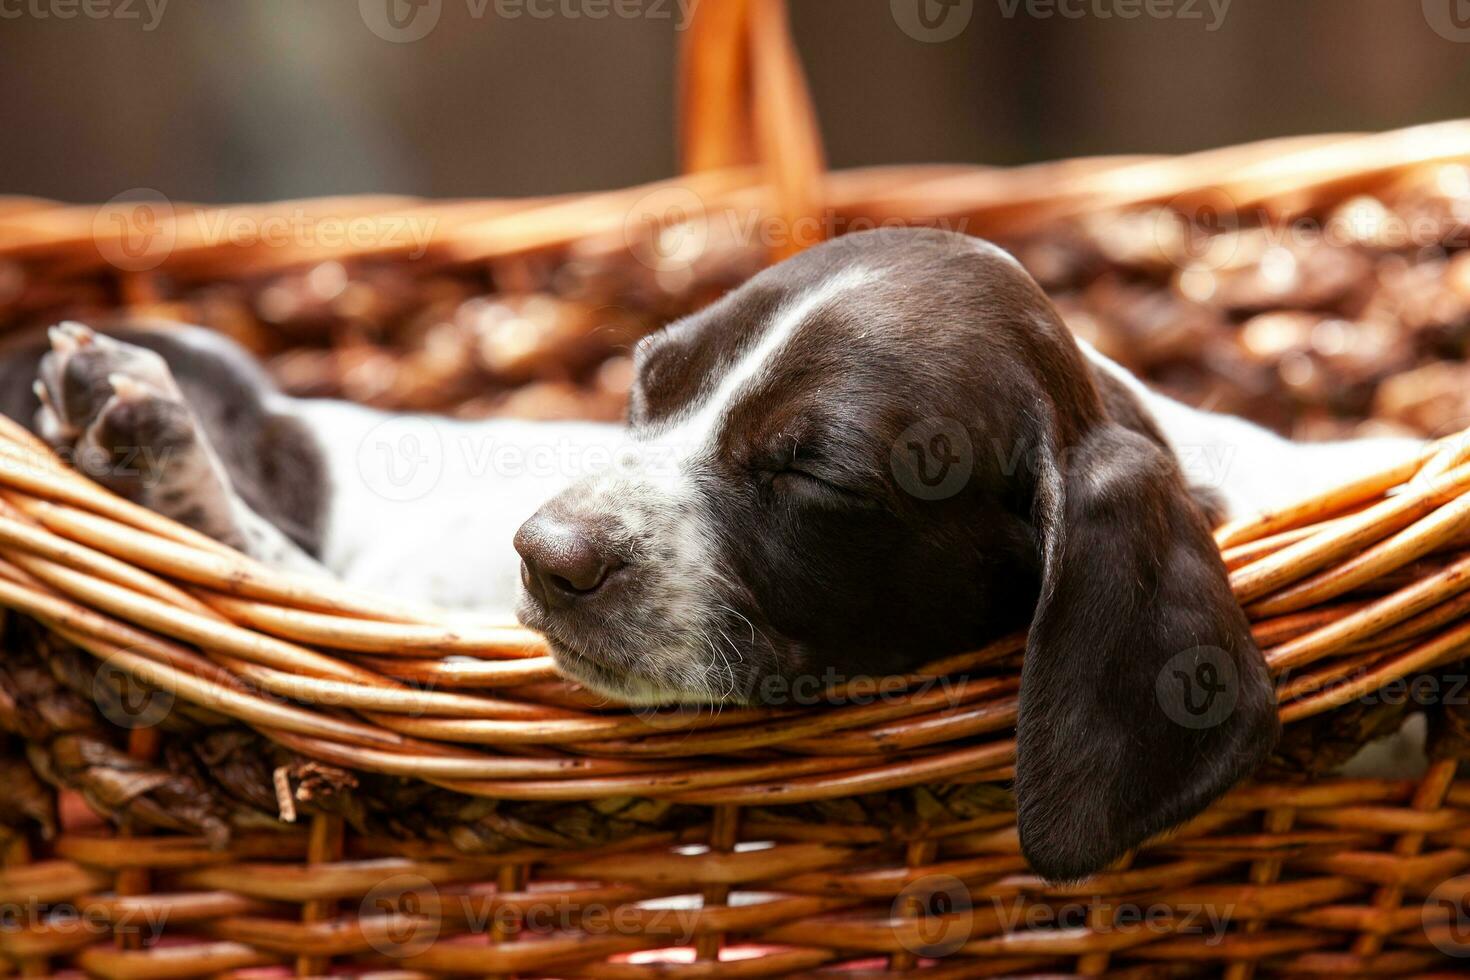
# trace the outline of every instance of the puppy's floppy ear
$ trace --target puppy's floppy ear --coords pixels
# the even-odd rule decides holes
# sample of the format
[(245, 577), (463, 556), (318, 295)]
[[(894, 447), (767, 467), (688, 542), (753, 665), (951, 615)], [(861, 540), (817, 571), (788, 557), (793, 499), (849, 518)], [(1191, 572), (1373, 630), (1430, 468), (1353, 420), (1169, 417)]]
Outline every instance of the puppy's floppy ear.
[(1031, 628), (1023, 669), (1019, 715), (1016, 787), (1021, 845), (1030, 865), (1048, 880), (1079, 880), (1101, 869), (1150, 836), (1188, 819), (1261, 763), (1280, 732), (1273, 689), (1243, 613), (1232, 595), (1219, 553), (1171, 455), (1144, 435), (1103, 422), (1062, 458), (1047, 452), (1039, 467), (1036, 506), (1044, 563), (1042, 592)]

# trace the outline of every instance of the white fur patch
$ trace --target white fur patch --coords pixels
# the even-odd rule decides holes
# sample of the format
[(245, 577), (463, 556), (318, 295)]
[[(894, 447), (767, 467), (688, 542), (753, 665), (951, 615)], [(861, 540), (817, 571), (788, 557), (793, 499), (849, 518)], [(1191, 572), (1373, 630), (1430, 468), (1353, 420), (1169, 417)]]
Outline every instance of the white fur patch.
[(843, 293), (863, 286), (875, 277), (861, 269), (846, 269), (818, 288), (788, 304), (779, 311), (762, 336), (728, 371), (707, 399), (676, 420), (674, 428), (657, 438), (658, 442), (679, 447), (686, 451), (704, 450), (717, 438), (739, 394), (767, 373), (771, 363), (811, 315)]
[(1153, 416), (1178, 459), (1184, 475), (1191, 484), (1212, 489), (1223, 497), (1231, 519), (1263, 514), (1389, 466), (1419, 452), (1423, 444), (1413, 439), (1380, 438), (1318, 443), (1294, 443), (1244, 419), (1196, 409), (1149, 389), (1135, 376), (1079, 338), (1078, 344), (1092, 363), (1125, 385)]
[(719, 635), (721, 576), (711, 520), (697, 491), (698, 472), (715, 445), (732, 409), (768, 375), (781, 352), (807, 319), (840, 294), (862, 286), (872, 278), (862, 271), (843, 271), (820, 288), (786, 302), (704, 399), (688, 408), (668, 429), (635, 443), (622, 426), (501, 420), (469, 422), (419, 415), (393, 415), (343, 402), (283, 400), (276, 408), (294, 414), (312, 428), (324, 449), (332, 491), (322, 559), (331, 571), (350, 583), (404, 599), (510, 618), (519, 589), (519, 558), (511, 544), (516, 529), (546, 502), (577, 481), (583, 481), (571, 506), (612, 517), (646, 550), (636, 561), (658, 578), (664, 635), (643, 637), (647, 661), (660, 667), (657, 676), (629, 677), (620, 697), (652, 703), (683, 699), (719, 700), (733, 687), (735, 646)]
[(647, 658), (670, 680), (657, 684), (633, 677), (621, 697), (640, 700), (689, 700), (689, 692), (699, 692), (694, 700), (726, 700), (735, 693), (737, 646), (721, 633), (720, 621), (732, 611), (720, 599), (729, 592), (716, 548), (715, 520), (698, 493), (699, 473), (714, 451), (731, 413), (745, 394), (758, 389), (784, 349), (810, 317), (841, 294), (868, 284), (873, 277), (860, 269), (842, 270), (821, 286), (788, 302), (777, 311), (755, 342), (729, 368), (707, 397), (675, 416), (671, 424), (636, 444), (636, 449), (618, 470), (581, 488), (579, 504), (591, 512), (610, 514), (649, 550), (639, 563), (661, 579), (660, 596), (668, 626), (664, 642), (652, 645)]
[(628, 441), (622, 426), (590, 423), (556, 423), (513, 420), (462, 421), (422, 415), (393, 415), (337, 400), (302, 400), (285, 406), (313, 429), (323, 449), (332, 488), (322, 558), (328, 568), (349, 583), (401, 599), (492, 614), (511, 622), (519, 583), (519, 557), (511, 544), (515, 532), (543, 503), (589, 472), (601, 469)]

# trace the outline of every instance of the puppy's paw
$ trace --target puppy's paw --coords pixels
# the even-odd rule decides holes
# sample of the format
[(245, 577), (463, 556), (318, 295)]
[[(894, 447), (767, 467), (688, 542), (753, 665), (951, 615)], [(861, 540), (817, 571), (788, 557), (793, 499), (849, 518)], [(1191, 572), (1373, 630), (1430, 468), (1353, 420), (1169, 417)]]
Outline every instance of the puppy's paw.
[(195, 422), (164, 360), (157, 353), (100, 335), (80, 323), (64, 323), (50, 329), (51, 351), (43, 357), (35, 387), (40, 403), (36, 424), (43, 437), (83, 472), (135, 500), (142, 489), (162, 480), (170, 460), (190, 452), (196, 442)]
[(108, 338), (79, 323), (65, 322), (51, 328), (48, 333), (52, 349), (41, 360), (35, 389), (41, 403), (38, 423), (44, 436), (60, 447), (74, 444), (86, 434), (114, 394), (112, 377), (126, 377), (158, 397), (179, 401), (181, 395), (165, 361), (155, 352)]

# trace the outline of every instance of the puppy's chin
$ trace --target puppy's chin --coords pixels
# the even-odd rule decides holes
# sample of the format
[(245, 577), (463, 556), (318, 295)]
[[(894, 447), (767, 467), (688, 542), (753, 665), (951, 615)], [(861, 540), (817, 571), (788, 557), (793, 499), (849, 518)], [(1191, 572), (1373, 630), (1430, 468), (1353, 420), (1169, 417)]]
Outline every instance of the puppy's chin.
[(640, 637), (638, 649), (623, 649), (598, 635), (605, 633), (620, 634), (603, 622), (576, 627), (552, 617), (522, 589), (517, 605), (517, 617), (523, 625), (544, 635), (559, 673), (590, 690), (622, 704), (641, 707), (732, 704), (746, 703), (736, 692), (733, 678), (717, 673), (715, 664), (705, 662), (695, 649), (684, 649), (675, 637), (656, 638), (657, 628), (645, 625), (624, 628), (620, 633)]
[(677, 689), (627, 671), (611, 668), (548, 636), (548, 643), (555, 663), (560, 673), (596, 693), (630, 706), (651, 707), (685, 704), (711, 705), (721, 700), (704, 693)]

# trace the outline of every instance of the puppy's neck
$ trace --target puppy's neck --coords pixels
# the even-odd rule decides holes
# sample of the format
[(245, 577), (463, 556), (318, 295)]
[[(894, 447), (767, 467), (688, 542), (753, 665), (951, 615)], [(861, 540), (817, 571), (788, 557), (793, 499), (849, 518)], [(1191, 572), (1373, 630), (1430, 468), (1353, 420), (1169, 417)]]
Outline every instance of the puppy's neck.
[(1132, 374), (1082, 340), (1077, 341), (1094, 367), (1125, 386), (1153, 417), (1169, 443), (1189, 483), (1216, 493), (1224, 502), (1228, 519), (1236, 519), (1274, 510), (1391, 465), (1417, 453), (1423, 445), (1416, 439), (1378, 438), (1318, 443), (1294, 443), (1241, 418), (1196, 409), (1149, 389)]

